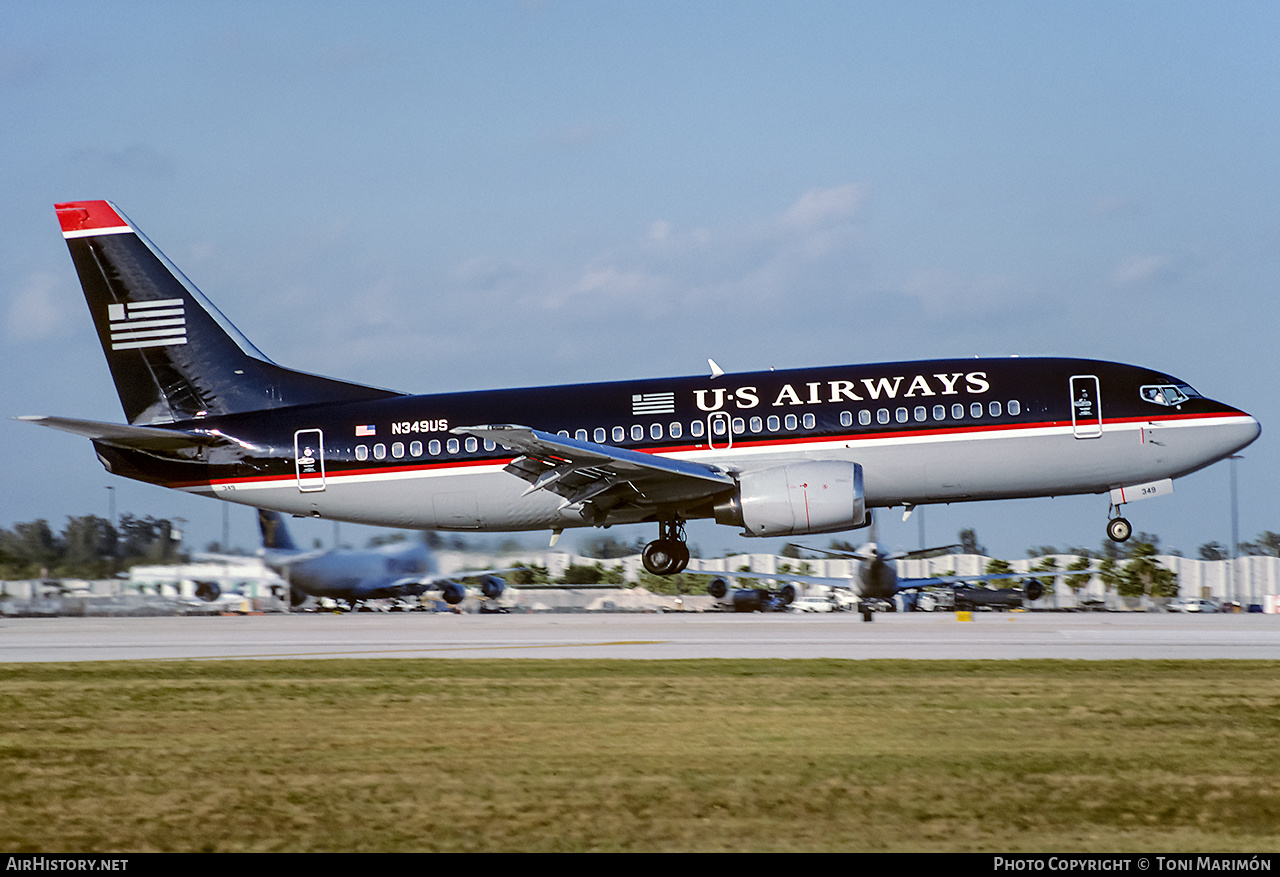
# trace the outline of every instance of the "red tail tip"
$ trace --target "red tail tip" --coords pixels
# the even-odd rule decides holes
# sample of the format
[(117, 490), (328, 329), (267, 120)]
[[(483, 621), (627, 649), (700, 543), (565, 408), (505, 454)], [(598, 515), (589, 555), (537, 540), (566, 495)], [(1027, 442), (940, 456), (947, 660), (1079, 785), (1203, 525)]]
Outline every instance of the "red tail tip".
[(98, 229), (116, 228), (127, 226), (126, 222), (106, 200), (59, 203), (55, 207), (63, 233)]

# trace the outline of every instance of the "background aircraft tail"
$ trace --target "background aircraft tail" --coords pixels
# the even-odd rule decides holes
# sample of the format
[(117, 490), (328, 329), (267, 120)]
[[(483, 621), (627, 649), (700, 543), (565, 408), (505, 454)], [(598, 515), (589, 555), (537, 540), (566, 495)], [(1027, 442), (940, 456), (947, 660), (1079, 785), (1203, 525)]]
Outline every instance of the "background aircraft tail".
[(299, 551), (298, 546), (294, 542), (281, 514), (277, 512), (258, 509), (258, 516), (263, 548), (272, 550), (289, 551)]
[(301, 404), (378, 399), (400, 394), (286, 369), (267, 360), (109, 201), (81, 201), (54, 205), (129, 424), (140, 425), (185, 421), (204, 416), (278, 408)]

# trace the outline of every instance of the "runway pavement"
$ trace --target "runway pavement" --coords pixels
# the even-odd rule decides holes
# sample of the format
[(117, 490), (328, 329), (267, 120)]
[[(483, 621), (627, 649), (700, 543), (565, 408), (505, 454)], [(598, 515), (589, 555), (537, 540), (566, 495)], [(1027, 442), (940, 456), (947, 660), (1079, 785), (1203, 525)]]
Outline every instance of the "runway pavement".
[(1280, 659), (1280, 615), (1196, 615), (1125, 613), (974, 613), (972, 621), (961, 621), (952, 613), (881, 614), (868, 624), (856, 614), (812, 615), (774, 614), (537, 614), (481, 615), (356, 613), (224, 617), (0, 619), (0, 663), (58, 661), (373, 658), (596, 658), (641, 659), (747, 658), (930, 659)]

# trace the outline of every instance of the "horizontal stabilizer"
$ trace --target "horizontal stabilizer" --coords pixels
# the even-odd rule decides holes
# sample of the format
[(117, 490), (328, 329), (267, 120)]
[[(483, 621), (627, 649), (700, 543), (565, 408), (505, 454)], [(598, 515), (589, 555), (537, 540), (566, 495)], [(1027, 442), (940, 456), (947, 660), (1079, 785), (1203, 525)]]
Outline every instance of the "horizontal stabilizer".
[(17, 420), (36, 424), (89, 438), (95, 441), (117, 447), (153, 451), (173, 451), (198, 447), (207, 447), (230, 441), (223, 436), (206, 432), (198, 432), (151, 427), (133, 426), (50, 416), (20, 416)]

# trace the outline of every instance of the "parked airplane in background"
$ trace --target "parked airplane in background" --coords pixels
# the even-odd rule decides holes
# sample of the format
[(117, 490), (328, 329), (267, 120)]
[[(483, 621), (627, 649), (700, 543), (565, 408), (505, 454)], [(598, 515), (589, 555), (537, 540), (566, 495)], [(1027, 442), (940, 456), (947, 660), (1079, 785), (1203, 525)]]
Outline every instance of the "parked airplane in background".
[(1109, 536), (1123, 542), (1132, 530), (1117, 510), (1128, 501), (1171, 492), (1173, 480), (1229, 456), (1256, 439), (1261, 427), (1249, 414), (1200, 395), (1179, 378), (1135, 366), (1071, 359), (981, 359), (863, 365), (711, 376), (415, 396), (325, 378), (276, 366), (248, 342), (194, 286), (107, 201), (57, 204), (57, 213), (129, 425), (50, 417), (24, 419), (91, 438), (107, 471), (130, 478), (285, 513), (404, 528), (507, 531), (655, 522), (659, 536), (644, 548), (644, 566), (658, 575), (680, 572), (689, 560), (683, 525), (691, 518), (711, 518), (756, 537), (829, 533), (862, 527), (872, 507), (1110, 492)]
[[(352, 607), (365, 600), (414, 597), (437, 589), (446, 603), (456, 605), (464, 599), (467, 591), (462, 584), (440, 576), (430, 549), (420, 541), (393, 543), (369, 549), (321, 549), (306, 551), (296, 547), (281, 514), (259, 509), (258, 516), (263, 545), (263, 561), (291, 584), (290, 602), (297, 607), (308, 597), (342, 600)], [(479, 590), (485, 598), (497, 600), (505, 590), (506, 583), (490, 569), (461, 575), (457, 578), (477, 577), (481, 579)]]

